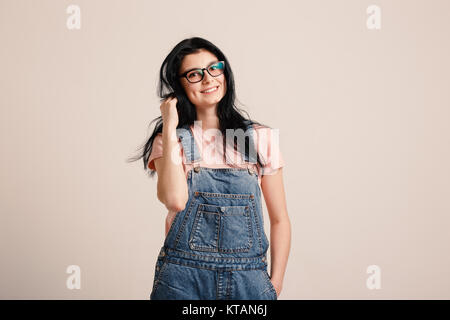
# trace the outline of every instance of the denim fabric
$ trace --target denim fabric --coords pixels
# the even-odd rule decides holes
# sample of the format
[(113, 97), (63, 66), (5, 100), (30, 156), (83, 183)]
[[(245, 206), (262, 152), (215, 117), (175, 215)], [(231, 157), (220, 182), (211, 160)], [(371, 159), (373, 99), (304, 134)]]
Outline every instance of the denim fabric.
[[(197, 300), (216, 300), (220, 299), (243, 300), (276, 300), (277, 296), (267, 271), (267, 261), (266, 254), (270, 243), (265, 235), (261, 197), (261, 192), (258, 182), (255, 157), (247, 156), (241, 151), (249, 169), (235, 168), (208, 168), (195, 166), (202, 159), (190, 128), (186, 126), (186, 130), (177, 130), (177, 135), (181, 140), (187, 163), (194, 163), (194, 170), (188, 171), (187, 178), (189, 197), (185, 209), (177, 213), (161, 248), (156, 262), (151, 300), (168, 299)], [(247, 132), (254, 134), (253, 129), (250, 125)], [(250, 144), (250, 148), (254, 148), (254, 144)]]

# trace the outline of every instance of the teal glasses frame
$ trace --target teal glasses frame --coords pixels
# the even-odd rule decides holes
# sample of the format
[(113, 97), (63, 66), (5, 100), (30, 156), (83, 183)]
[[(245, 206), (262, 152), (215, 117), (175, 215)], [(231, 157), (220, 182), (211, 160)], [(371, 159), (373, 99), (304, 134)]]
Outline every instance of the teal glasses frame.
[[(189, 70), (178, 76), (181, 78), (183, 77), (187, 79), (187, 81), (191, 83), (195, 83), (199, 82), (203, 80), (205, 74), (204, 70), (206, 70), (212, 77), (216, 77), (219, 76), (224, 73), (225, 67), (225, 61), (218, 61), (213, 63), (207, 67), (203, 68)], [(210, 73), (208, 69), (212, 66), (217, 64), (220, 63), (223, 65), (222, 71), (221, 73), (217, 75), (213, 75)], [(197, 81), (190, 81), (187, 76), (190, 72), (194, 72), (192, 71), (196, 71), (201, 73), (201, 79)]]

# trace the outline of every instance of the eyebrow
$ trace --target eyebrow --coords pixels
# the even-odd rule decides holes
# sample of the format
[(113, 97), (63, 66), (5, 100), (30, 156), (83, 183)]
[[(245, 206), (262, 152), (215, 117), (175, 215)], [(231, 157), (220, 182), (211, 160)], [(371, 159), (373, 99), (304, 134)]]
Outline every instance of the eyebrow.
[[(188, 70), (181, 73), (181, 74), (185, 74), (189, 72), (195, 70), (200, 69), (202, 68), (198, 67), (196, 68), (192, 68)], [(219, 62), (219, 60), (216, 60), (209, 62), (210, 63), (206, 66), (208, 67), (214, 63)]]

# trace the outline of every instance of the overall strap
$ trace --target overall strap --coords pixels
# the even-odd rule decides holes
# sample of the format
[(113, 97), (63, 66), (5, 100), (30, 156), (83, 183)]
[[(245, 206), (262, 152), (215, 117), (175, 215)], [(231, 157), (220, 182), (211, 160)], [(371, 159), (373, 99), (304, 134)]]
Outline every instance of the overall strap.
[(244, 146), (241, 146), (240, 151), (244, 158), (246, 162), (254, 164), (258, 163), (257, 162), (257, 150), (254, 142), (254, 138), (256, 134), (255, 130), (253, 126), (249, 120), (243, 120), (246, 125), (246, 136), (248, 132), (249, 142), (249, 153), (247, 156), (245, 153), (245, 143)]
[(197, 145), (195, 141), (194, 136), (189, 125), (188, 124), (176, 129), (177, 136), (181, 141), (182, 146), (186, 159), (186, 163), (200, 162), (202, 158)]

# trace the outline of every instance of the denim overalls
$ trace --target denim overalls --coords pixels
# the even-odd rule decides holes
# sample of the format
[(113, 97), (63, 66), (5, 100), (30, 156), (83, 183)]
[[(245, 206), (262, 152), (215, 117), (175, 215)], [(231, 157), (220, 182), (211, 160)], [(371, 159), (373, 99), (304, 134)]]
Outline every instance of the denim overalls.
[[(201, 156), (189, 126), (185, 126), (183, 130), (177, 129), (177, 135), (180, 139), (187, 162), (193, 164), (194, 168), (187, 173), (187, 180), (189, 196), (185, 209), (176, 214), (156, 262), (151, 300), (167, 299), (200, 300), (232, 299), (237, 300), (277, 300), (277, 295), (268, 275), (266, 253), (270, 245), (264, 231), (262, 203), (255, 158), (247, 155), (241, 150), (247, 169), (237, 168), (207, 168), (198, 166)], [(254, 129), (250, 124), (247, 128), (250, 135), (254, 134)], [(249, 147), (254, 148), (253, 140), (249, 138)]]

